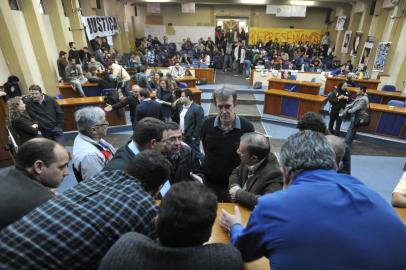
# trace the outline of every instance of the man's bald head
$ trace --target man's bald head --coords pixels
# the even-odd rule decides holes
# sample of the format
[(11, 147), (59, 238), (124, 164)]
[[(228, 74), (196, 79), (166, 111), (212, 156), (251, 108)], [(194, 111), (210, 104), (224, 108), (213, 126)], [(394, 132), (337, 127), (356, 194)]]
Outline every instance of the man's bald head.
[(345, 146), (346, 148), (344, 141), (340, 138), (336, 136), (332, 135), (326, 135), (326, 138), (332, 147), (335, 153), (336, 157), (336, 162), (338, 167), (340, 167), (340, 163), (342, 162), (345, 152)]

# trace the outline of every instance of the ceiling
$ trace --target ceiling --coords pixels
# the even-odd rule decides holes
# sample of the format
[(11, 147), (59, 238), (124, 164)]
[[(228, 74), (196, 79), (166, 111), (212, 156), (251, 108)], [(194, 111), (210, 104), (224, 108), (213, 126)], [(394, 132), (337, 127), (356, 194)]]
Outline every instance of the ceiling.
[(131, 3), (185, 3), (189, 2), (199, 4), (222, 4), (255, 5), (268, 5), (266, 4), (275, 5), (303, 5), (317, 7), (326, 7), (335, 8), (339, 6), (347, 5), (351, 5), (355, 4), (356, 0), (325, 0), (307, 1), (301, 0), (297, 1), (283, 0), (193, 0), (189, 1), (181, 0), (130, 0), (126, 1), (124, 2)]

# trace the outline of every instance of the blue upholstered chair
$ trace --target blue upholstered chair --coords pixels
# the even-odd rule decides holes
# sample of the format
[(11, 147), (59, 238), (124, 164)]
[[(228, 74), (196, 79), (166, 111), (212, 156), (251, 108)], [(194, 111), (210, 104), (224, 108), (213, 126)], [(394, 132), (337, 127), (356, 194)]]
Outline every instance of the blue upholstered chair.
[(290, 78), (292, 80), (296, 80), (297, 78), (297, 76), (295, 75), (291, 75)]
[(396, 90), (396, 86), (390, 84), (386, 84), (382, 87), (382, 91), (395, 92)]
[(388, 105), (392, 106), (401, 107), (405, 107), (406, 105), (404, 101), (396, 100), (390, 100), (388, 103)]

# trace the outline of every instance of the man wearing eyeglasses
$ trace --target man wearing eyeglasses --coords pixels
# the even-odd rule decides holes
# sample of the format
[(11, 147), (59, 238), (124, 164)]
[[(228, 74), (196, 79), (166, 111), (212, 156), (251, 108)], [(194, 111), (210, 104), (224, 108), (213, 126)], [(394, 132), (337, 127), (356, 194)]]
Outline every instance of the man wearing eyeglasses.
[(251, 122), (241, 117), (237, 116), (235, 111), (237, 104), (237, 95), (234, 89), (229, 85), (225, 85), (213, 92), (214, 102), (217, 109), (218, 115), (205, 120), (202, 126), (201, 133), (201, 139), (205, 155), (202, 166), (206, 179), (205, 183), (216, 193), (219, 201), (229, 202), (230, 198), (228, 190), (229, 177), (233, 169), (240, 164), (240, 159), (236, 151), (239, 146), (241, 136), (246, 133), (254, 131), (254, 127)]
[(163, 134), (163, 138), (162, 140), (164, 143), (163, 152), (166, 157), (171, 163), (171, 174), (169, 180), (171, 184), (183, 181), (190, 180), (196, 180), (202, 182), (204, 177), (200, 167), (200, 163), (194, 151), (187, 144), (182, 142), (182, 132), (178, 124), (174, 122), (167, 122), (166, 125), (166, 129)]
[(73, 161), (75, 173), (77, 179), (79, 182), (95, 175), (102, 170), (107, 163), (111, 160), (115, 152), (115, 148), (102, 138), (106, 136), (109, 123), (105, 120), (105, 112), (99, 107), (85, 107), (75, 112), (75, 118), (79, 132), (75, 139), (73, 147)]

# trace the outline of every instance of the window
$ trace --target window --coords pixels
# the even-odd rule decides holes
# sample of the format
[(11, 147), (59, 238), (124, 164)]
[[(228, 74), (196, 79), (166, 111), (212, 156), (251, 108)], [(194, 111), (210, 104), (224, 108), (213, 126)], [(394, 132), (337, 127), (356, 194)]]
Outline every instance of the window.
[(101, 9), (101, 4), (100, 0), (96, 0), (96, 7), (97, 9)]
[(11, 10), (21, 10), (20, 8), (17, 0), (9, 0), (9, 5)]

